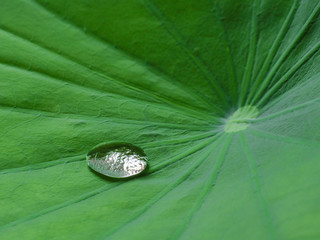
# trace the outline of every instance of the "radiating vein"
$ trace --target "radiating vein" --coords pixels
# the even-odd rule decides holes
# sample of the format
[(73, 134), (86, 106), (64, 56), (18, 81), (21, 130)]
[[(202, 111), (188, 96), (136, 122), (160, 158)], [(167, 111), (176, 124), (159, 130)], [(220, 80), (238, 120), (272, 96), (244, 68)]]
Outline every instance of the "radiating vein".
[(233, 121), (235, 122), (240, 123), (258, 123), (270, 120), (278, 117), (282, 115), (297, 111), (298, 110), (303, 109), (311, 105), (317, 104), (320, 102), (320, 98), (316, 98), (311, 100), (310, 100), (300, 104), (292, 106), (293, 107), (288, 107), (277, 112), (264, 116), (257, 118), (250, 118), (238, 120)]
[[(212, 175), (208, 176), (208, 182), (198, 198), (191, 211), (180, 229), (177, 229), (177, 237), (181, 237), (189, 225), (196, 216), (204, 203), (207, 199), (210, 192), (215, 185), (225, 161), (228, 149), (232, 140), (232, 134), (224, 138), (220, 138), (221, 131), (216, 136), (214, 132), (211, 132), (185, 138), (169, 139), (161, 141), (145, 143), (142, 147), (149, 148), (155, 147), (159, 144), (173, 144), (197, 140), (207, 139), (199, 144), (193, 146), (187, 151), (182, 153), (155, 166), (150, 169), (150, 174), (157, 174), (157, 172), (169, 166), (174, 163), (178, 163), (186, 157), (203, 150), (211, 144), (215, 143), (215, 149), (212, 147), (207, 152), (203, 151), (199, 158), (190, 159), (195, 160), (192, 166), (185, 172), (176, 173), (182, 175), (175, 181), (170, 183), (160, 192), (159, 192), (144, 205), (140, 208), (136, 208), (132, 215), (122, 221), (104, 237), (109, 237), (131, 224), (136, 224), (141, 216), (145, 216), (147, 212), (156, 204), (160, 202), (169, 192), (174, 190), (187, 179), (198, 168), (219, 145), (217, 139), (221, 140), (226, 140), (223, 145), (214, 169)], [(110, 121), (116, 124), (121, 124), (121, 120), (125, 124), (135, 124), (139, 125), (154, 124), (158, 126), (165, 126), (169, 128), (173, 128), (190, 129), (199, 130), (202, 125), (186, 125), (180, 124), (160, 123), (144, 120), (120, 119), (97, 116), (98, 117), (76, 114), (68, 114), (49, 112), (44, 111), (3, 106), (2, 110), (15, 111), (21, 113), (36, 115), (36, 117), (45, 116), (55, 118), (61, 118), (82, 120), (100, 122), (106, 122)], [(265, 214), (266, 225), (272, 235), (272, 239), (277, 239), (278, 235), (274, 226), (270, 207), (264, 198), (260, 179), (259, 178), (259, 169), (253, 157), (253, 153), (249, 146), (245, 133), (240, 133), (242, 145), (248, 160), (254, 190), (260, 202)], [(0, 233), (17, 225), (22, 224), (35, 219), (81, 202), (97, 196), (106, 192), (123, 183), (112, 183), (89, 192), (75, 198), (40, 211), (4, 225), (0, 229)], [(291, 107), (259, 119), (252, 121), (256, 122), (268, 120), (286, 113), (297, 110), (318, 102), (320, 97), (302, 104)], [(187, 54), (191, 54), (190, 58), (194, 57), (200, 63), (199, 69), (203, 68), (211, 77), (211, 73), (201, 61), (195, 57), (179, 34), (171, 23), (164, 19), (164, 26), (168, 25), (169, 31), (173, 31), (173, 37), (178, 36), (179, 45), (183, 44), (186, 48)], [(273, 56), (269, 57), (269, 53), (265, 62), (265, 73), (261, 73), (262, 81), (269, 69), (274, 56), (278, 50), (278, 48), (287, 30), (283, 30), (282, 36), (276, 39), (277, 42), (272, 45)], [(277, 82), (278, 87), (289, 79), (312, 55), (313, 53), (299, 61)], [(291, 137), (287, 136), (274, 134), (269, 132), (261, 132), (249, 127), (248, 132), (259, 132), (255, 135), (265, 138), (271, 136), (279, 141), (291, 141)], [(245, 72), (244, 77), (249, 83), (252, 76), (253, 63), (248, 67), (252, 70)], [(261, 105), (276, 91), (271, 89), (262, 99)], [(65, 159), (61, 160), (52, 161), (52, 164), (61, 164), (66, 163)], [(49, 166), (49, 163), (42, 163), (35, 166), (40, 168)], [(76, 155), (74, 159), (66, 161), (71, 162), (82, 161)], [(245, 97), (241, 96), (240, 102), (245, 100)], [(305, 143), (307, 140), (296, 138)], [(257, 52), (255, 50), (251, 50), (251, 44), (249, 51)], [(250, 52), (247, 64), (249, 65)], [(254, 62), (254, 53), (251, 61)], [(290, 25), (292, 19), (286, 24)], [(254, 19), (252, 19), (252, 27), (254, 23)], [(58, 212), (65, 214), (63, 210)], [(249, 87), (245, 86), (246, 92)], [(256, 40), (252, 40), (255, 44), (256, 46)], [(3, 172), (8, 173), (9, 169)], [(273, 48), (274, 44), (279, 44)], [(181, 112), (189, 111), (185, 109)], [(254, 36), (258, 34), (253, 32)], [(215, 81), (209, 78), (209, 81)], [(195, 111), (193, 114), (198, 115)], [(199, 119), (204, 120), (201, 116)], [(229, 52), (231, 50), (226, 47)], [(80, 207), (76, 205), (74, 208)], [(231, 54), (230, 61), (232, 61)], [(171, 104), (169, 99), (169, 106)], [(208, 118), (203, 116), (206, 120)], [(211, 128), (211, 126), (206, 127)]]
[(138, 218), (142, 215), (154, 205), (158, 202), (171, 191), (173, 190), (182, 183), (200, 166), (207, 158), (212, 152), (213, 149), (208, 149), (210, 150), (203, 155), (205, 156), (201, 158), (197, 161), (176, 181), (171, 184), (170, 184), (150, 200), (140, 211), (136, 213), (124, 223), (119, 227), (114, 229), (103, 236), (103, 238), (107, 238), (113, 235), (129, 224), (132, 223)]
[(194, 146), (190, 147), (190, 149), (172, 158), (162, 162), (156, 165), (150, 167), (150, 173), (158, 171), (166, 167), (183, 159), (183, 158), (195, 153), (196, 152), (204, 148), (222, 136), (223, 132), (221, 132), (213, 136), (207, 140), (200, 143)]
[(267, 228), (270, 235), (270, 239), (274, 240), (279, 239), (280, 239), (273, 222), (272, 215), (270, 207), (265, 198), (263, 195), (262, 184), (261, 185), (260, 174), (257, 165), (253, 157), (253, 155), (251, 151), (247, 142), (245, 134), (242, 132), (240, 132), (240, 139), (249, 165), (251, 176), (251, 180), (253, 184), (253, 188), (256, 195), (262, 207), (263, 213), (264, 211), (264, 216), (265, 224)]
[(250, 37), (248, 54), (247, 61), (242, 81), (242, 83), (239, 96), (239, 106), (240, 108), (243, 104), (248, 93), (248, 87), (251, 80), (251, 78), (253, 71), (254, 60), (256, 52), (257, 43), (258, 31), (258, 11), (260, 4), (260, 0), (255, 0), (252, 9), (251, 26)]
[(8, 228), (16, 226), (37, 218), (50, 213), (69, 206), (73, 204), (79, 203), (88, 199), (112, 189), (120, 185), (125, 182), (115, 182), (108, 184), (101, 187), (90, 192), (65, 202), (58, 204), (35, 213), (22, 218), (11, 222), (1, 226), (0, 229), (0, 233), (4, 231)]
[[(53, 212), (58, 210), (83, 201), (91, 198), (106, 192), (107, 191), (112, 189), (126, 182), (115, 182), (113, 183), (99, 188), (68, 201), (53, 206), (40, 211), (17, 220), (4, 225), (0, 228), (0, 233), (5, 230), (9, 227), (15, 226), (37, 218)], [(178, 181), (182, 181), (188, 177), (202, 162), (203, 161), (199, 161), (182, 176)], [(155, 174), (159, 169), (159, 168), (148, 171), (150, 175)], [(166, 167), (169, 165), (167, 164), (163, 164), (162, 167)], [(210, 143), (211, 143), (217, 138), (212, 138)], [(180, 155), (180, 158), (182, 158), (186, 156), (187, 155)], [(181, 159), (175, 157), (174, 159), (177, 161)], [(193, 152), (189, 152), (189, 155), (200, 149), (198, 149)]]
[[(167, 77), (168, 76), (164, 77), (163, 73), (160, 74), (153, 66), (153, 71), (151, 71), (159, 74), (163, 78), (166, 78), (166, 81), (171, 83), (172, 84), (177, 86), (181, 89), (187, 93), (185, 94), (191, 95), (198, 100), (207, 106), (211, 108), (209, 109), (215, 108), (216, 110), (223, 111), (216, 106), (213, 106), (211, 102), (209, 102), (207, 98), (203, 97), (203, 95), (195, 90), (195, 89), (190, 88), (185, 85), (181, 84), (177, 81), (173, 81), (173, 79), (167, 79)], [(60, 20), (60, 21), (65, 23), (74, 28), (79, 29), (77, 30), (82, 31), (84, 30), (72, 22), (60, 16), (52, 10), (46, 7), (40, 3), (36, 0), (32, 0), (32, 2), (43, 10), (53, 15)], [(91, 32), (86, 32), (86, 36), (87, 35), (98, 41), (111, 47), (112, 43), (108, 42), (107, 40), (102, 38)], [(150, 68), (150, 66), (145, 64), (144, 61), (139, 61), (135, 56), (131, 56), (128, 52), (125, 52), (126, 55), (137, 62), (141, 65), (145, 66), (146, 68)], [(164, 97), (160, 95), (158, 96), (157, 94), (157, 97)], [(120, 82), (121, 85), (124, 82)], [(119, 51), (118, 47), (116, 50)], [(104, 74), (106, 73), (101, 73)], [(146, 90), (148, 89), (143, 89)]]
[[(48, 51), (52, 51), (57, 54), (63, 57), (76, 63), (94, 73), (101, 76), (107, 80), (111, 80), (123, 86), (132, 90), (140, 93), (149, 95), (155, 99), (159, 100), (173, 106), (182, 107), (186, 110), (192, 106), (183, 104), (183, 105), (174, 102), (160, 94), (154, 91), (150, 91), (145, 88), (142, 89), (124, 81), (123, 79), (119, 79), (112, 77), (101, 71), (97, 69), (93, 68), (89, 68), (74, 58), (71, 57), (64, 54), (59, 53), (53, 49), (37, 44)], [(61, 17), (42, 5), (36, 1), (31, 1), (43, 10), (59, 18), (59, 20), (66, 23), (74, 28), (81, 30), (78, 26), (75, 25), (71, 22), (61, 18)], [(221, 112), (222, 110), (217, 108), (217, 107), (212, 105), (208, 105), (208, 102), (204, 100), (201, 94), (194, 94), (194, 89), (193, 91), (189, 89), (186, 92), (186, 87), (184, 84), (184, 88), (179, 88), (191, 95), (196, 96), (196, 100), (197, 99), (209, 106)], [(109, 46), (110, 44), (103, 39), (99, 38), (95, 35), (90, 34), (89, 36), (93, 37), (97, 41), (101, 42)], [(176, 82), (174, 81), (170, 81), (170, 85)], [(143, 63), (139, 61), (139, 65)], [(136, 62), (138, 60), (134, 59)], [(183, 85), (179, 85), (180, 87)], [(163, 73), (162, 76), (163, 78)]]
[(288, 14), (281, 27), (274, 41), (262, 66), (255, 80), (247, 101), (249, 101), (254, 93), (256, 93), (258, 87), (261, 83), (261, 82), (266, 75), (268, 70), (269, 70), (270, 66), (275, 55), (279, 49), (281, 43), (285, 36), (294, 17), (297, 9), (299, 0), (295, 0), (291, 8), (288, 13)]
[[(145, 89), (142, 91), (141, 89), (128, 85), (123, 82), (105, 75), (105, 73), (102, 73), (89, 68), (81, 63), (74, 60), (74, 59), (62, 54), (55, 51), (38, 43), (37, 44), (26, 38), (14, 32), (10, 32), (9, 30), (2, 28), (0, 31), (2, 31), (12, 35), (19, 39), (28, 43), (44, 49), (49, 53), (67, 59), (97, 75), (98, 76), (109, 81), (120, 83), (125, 87), (129, 88), (129, 89), (144, 95), (145, 94), (149, 96), (166, 104), (161, 107), (169, 106), (172, 110), (176, 111), (185, 115), (191, 116), (199, 119), (199, 116), (202, 116), (202, 118), (207, 119), (213, 118), (213, 115), (201, 110), (198, 108), (191, 107), (190, 105), (180, 104), (177, 103), (164, 98), (163, 96), (157, 96), (157, 93), (153, 91), (151, 92)], [(46, 79), (50, 78), (51, 80), (64, 83), (67, 83), (74, 87), (79, 87), (106, 95), (111, 96), (124, 97), (124, 96), (114, 93), (107, 92), (91, 86), (82, 85), (70, 80), (58, 78), (42, 71), (36, 70), (31, 71), (30, 69), (25, 69), (20, 66), (16, 66), (11, 63), (11, 66), (7, 63), (2, 63), (2, 65), (7, 66), (15, 67), (26, 71), (36, 73), (43, 76), (46, 76)], [(125, 97), (129, 99), (131, 98), (135, 100), (135, 102), (145, 102), (144, 100), (127, 96)], [(147, 102), (149, 105), (154, 105), (160, 106), (162, 105), (155, 102)]]
[(164, 15), (152, 0), (147, 0), (149, 1), (144, 1), (146, 6), (147, 6), (157, 19), (163, 24), (165, 28), (172, 37), (182, 49), (189, 58), (195, 65), (203, 74), (208, 83), (212, 88), (213, 93), (219, 94), (218, 95), (223, 102), (225, 103), (227, 102), (226, 97), (226, 95), (221, 87), (213, 76), (212, 74), (205, 65), (200, 59), (196, 57), (186, 44), (181, 35), (178, 31), (173, 25)]
[(265, 116), (252, 120), (252, 122), (259, 122), (268, 120), (273, 119), (282, 115), (292, 112), (297, 111), (297, 110), (305, 108), (311, 105), (320, 103), (320, 97), (309, 101), (305, 102), (301, 104), (296, 105), (289, 107), (277, 112), (273, 113), (269, 115)]
[[(301, 90), (304, 89), (309, 86), (310, 88), (310, 84), (315, 82), (314, 81), (317, 81), (320, 76), (319, 74), (317, 74), (312, 77), (307, 79), (307, 80), (299, 82), (298, 84), (293, 85), (290, 89), (286, 89), (286, 92), (282, 94), (278, 95), (273, 98), (261, 108), (261, 112), (266, 112), (276, 105), (284, 101), (284, 102), (287, 101), (288, 98), (292, 98), (289, 96), (295, 96), (299, 97), (300, 96), (302, 92)], [(300, 94), (298, 95), (296, 94), (300, 92)], [(313, 81), (310, 80), (315, 80)]]
[[(287, 82), (292, 75), (301, 68), (301, 66), (305, 64), (320, 48), (320, 42), (319, 42), (314, 46), (306, 53), (285, 73), (284, 74), (275, 84), (271, 86), (255, 106), (259, 107), (263, 106), (270, 97), (286, 82)], [(253, 103), (251, 104), (254, 104), (255, 99), (253, 99)]]
[(106, 117), (98, 115), (96, 116), (80, 114), (67, 113), (55, 112), (51, 112), (43, 110), (23, 108), (19, 108), (14, 106), (7, 106), (0, 103), (0, 111), (4, 111), (13, 112), (30, 115), (33, 115), (37, 117), (54, 118), (58, 119), (79, 120), (84, 121), (101, 123), (126, 124), (135, 125), (150, 126), (154, 126), (173, 129), (186, 129), (198, 131), (211, 130), (213, 126), (207, 125), (202, 125), (194, 124), (190, 125), (181, 123), (181, 124), (177, 123), (177, 124), (173, 123), (161, 122), (152, 121), (148, 120), (131, 119), (123, 117), (119, 118), (115, 117)]
[(305, 35), (306, 32), (308, 31), (314, 20), (319, 14), (320, 10), (320, 2), (319, 2), (314, 9), (307, 20), (304, 24), (301, 29), (296, 35), (296, 36), (293, 40), (288, 46), (270, 70), (265, 78), (256, 92), (254, 92), (250, 93), (255, 95), (250, 100), (250, 102), (255, 102), (263, 93), (270, 83), (272, 79), (278, 70), (285, 61), (294, 48)]
[(233, 104), (235, 104), (237, 95), (238, 95), (237, 88), (237, 82), (236, 77), (235, 68), (232, 56), (231, 49), (230, 45), (226, 28), (223, 22), (222, 21), (221, 9), (218, 5), (218, 1), (216, 0), (210, 0), (210, 1), (214, 8), (216, 10), (214, 15), (219, 24), (219, 26), (223, 36), (222, 38), (226, 54), (227, 62), (228, 66), (228, 70), (230, 81), (231, 95), (233, 100)]
[(12, 125), (11, 126), (6, 128), (3, 132), (2, 131), (0, 136), (3, 137), (9, 132), (12, 130), (13, 130), (21, 126), (22, 126), (27, 123), (31, 122), (40, 117), (40, 115), (36, 115), (31, 118), (26, 120), (24, 120), (16, 124)]
[(203, 190), (199, 197), (196, 201), (190, 213), (184, 220), (184, 222), (182, 226), (178, 229), (177, 230), (174, 236), (176, 240), (177, 239), (181, 238), (184, 232), (186, 231), (187, 227), (190, 223), (203, 204), (206, 198), (216, 183), (219, 175), (220, 173), (226, 157), (226, 155), (232, 140), (233, 134), (230, 134), (225, 137), (224, 143), (220, 151), (220, 154), (211, 175), (207, 178), (209, 178), (207, 184)]
[[(218, 118), (209, 113), (202, 111), (198, 110), (194, 110), (190, 108), (176, 108), (169, 105), (166, 105), (154, 102), (149, 102), (141, 99), (133, 98), (131, 100), (127, 100), (127, 97), (123, 97), (122, 95), (118, 95), (113, 93), (110, 93), (102, 92), (96, 89), (89, 89), (81, 85), (76, 84), (71, 82), (68, 82), (68, 84), (79, 89), (83, 91), (90, 91), (99, 95), (102, 97), (107, 97), (117, 99), (123, 98), (123, 100), (132, 101), (132, 102), (140, 104), (140, 106), (144, 106), (146, 105), (156, 107), (154, 108), (164, 109), (169, 112), (173, 111), (179, 113), (179, 114), (187, 116), (203, 121), (205, 120), (214, 121)], [(45, 81), (52, 82), (61, 82), (62, 84), (66, 83), (63, 80), (55, 78), (52, 77), (43, 73), (33, 71), (11, 65), (4, 64), (0, 62), (0, 65), (3, 65), (4, 67), (11, 68), (15, 70), (18, 70), (29, 74), (31, 73), (36, 75), (41, 78)]]
[[(144, 100), (127, 96), (125, 97), (121, 95), (100, 90), (99, 88), (90, 87), (83, 85), (77, 83), (66, 79), (58, 78), (42, 71), (26, 69), (22, 67), (17, 65), (5, 63), (0, 63), (1, 65), (17, 69), (31, 73), (37, 74), (43, 77), (43, 79), (63, 83), (68, 83), (73, 87), (80, 88), (84, 90), (95, 92), (107, 96), (116, 96), (116, 98), (123, 98), (130, 99), (130, 98), (136, 102), (148, 103), (148, 105), (153, 105), (162, 108), (167, 108), (177, 112), (184, 115), (190, 116), (197, 119), (201, 119), (201, 120), (205, 119), (209, 120), (214, 118), (213, 114), (211, 114), (198, 108), (191, 107), (190, 105), (186, 106), (183, 104), (178, 104), (174, 102), (167, 101), (163, 99), (155, 97), (154, 92), (147, 94), (150, 96), (166, 104), (160, 104), (156, 102), (148, 102)], [(38, 47), (44, 48), (52, 54), (56, 54), (62, 57), (66, 57), (60, 54), (55, 52), (42, 46), (36, 44), (24, 38), (23, 38), (16, 34), (13, 36), (34, 45)], [(100, 73), (96, 72), (95, 73), (92, 69), (88, 69), (92, 72), (101, 77), (110, 81), (110, 79), (108, 79)], [(130, 89), (140, 93), (144, 93), (137, 89)], [(13, 34), (4, 29), (0, 29), (0, 30), (8, 33)], [(80, 66), (85, 67), (84, 64)]]
[(213, 131), (208, 131), (210, 132), (206, 132), (206, 133), (193, 136), (186, 137), (174, 138), (163, 140), (153, 142), (141, 143), (141, 146), (144, 148), (151, 148), (166, 145), (174, 145), (183, 143), (191, 141), (206, 139), (207, 138), (215, 136), (213, 135), (217, 135), (221, 134), (221, 132)]
[(0, 171), (0, 176), (5, 174), (16, 173), (27, 171), (31, 171), (38, 170), (51, 167), (54, 167), (58, 165), (64, 164), (77, 162), (82, 161), (84, 161), (86, 157), (84, 153), (80, 155), (70, 157), (60, 158), (56, 160), (53, 160), (39, 163), (21, 167), (6, 169)]
[(266, 139), (265, 138), (273, 139), (279, 141), (287, 142), (293, 144), (306, 144), (306, 143), (310, 144), (314, 144), (319, 145), (320, 143), (320, 141), (314, 140), (316, 139), (311, 139), (303, 138), (295, 136), (288, 136), (280, 134), (277, 134), (269, 131), (265, 131), (257, 128), (252, 127), (248, 129), (250, 130), (249, 131), (252, 135)]
[[(0, 170), (0, 176), (6, 174), (17, 173), (27, 171), (31, 171), (43, 169), (51, 167), (55, 167), (62, 164), (67, 164), (86, 160), (86, 154), (81, 154), (81, 155), (63, 158), (60, 158), (56, 160), (52, 160), (21, 167)], [(146, 142), (138, 142), (134, 144), (137, 145), (141, 147), (145, 150), (152, 149), (158, 147), (168, 146), (173, 145), (177, 145), (189, 142), (193, 142), (194, 144), (194, 141), (202, 140), (213, 137), (216, 134), (213, 132), (208, 132), (210, 133), (201, 134), (193, 136), (180, 138), (173, 138), (165, 140), (145, 143)], [(219, 137), (217, 135), (215, 139)]]
[(24, 73), (36, 75), (37, 77), (41, 77), (43, 80), (60, 83), (63, 84), (68, 84), (67, 86), (82, 90), (83, 91), (90, 92), (101, 95), (111, 97), (129, 99), (134, 99), (135, 102), (138, 102), (147, 103), (151, 105), (154, 104), (160, 105), (159, 104), (152, 102), (147, 101), (142, 99), (138, 99), (135, 97), (124, 96), (116, 93), (107, 92), (95, 87), (83, 85), (80, 84), (69, 80), (64, 78), (54, 76), (46, 72), (38, 70), (32, 69), (27, 69), (19, 65), (12, 63), (8, 64), (10, 63), (2, 62), (0, 60), (0, 65), (4, 67), (4, 68), (8, 68), (17, 71)]

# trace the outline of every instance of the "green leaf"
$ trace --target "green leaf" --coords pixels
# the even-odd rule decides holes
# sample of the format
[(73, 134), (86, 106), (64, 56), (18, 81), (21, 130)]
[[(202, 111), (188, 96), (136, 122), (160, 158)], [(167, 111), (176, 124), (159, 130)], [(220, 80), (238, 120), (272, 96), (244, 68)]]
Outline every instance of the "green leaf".
[[(0, 233), (0, 239), (252, 239), (320, 239), (320, 199), (320, 95), (320, 0), (244, 0), (204, 1), (134, 0), (71, 0), (2, 0), (0, 6)], [(103, 177), (86, 167), (85, 155), (90, 149), (101, 142), (126, 142), (140, 147), (148, 154), (150, 167), (147, 175), (128, 180), (114, 181)]]

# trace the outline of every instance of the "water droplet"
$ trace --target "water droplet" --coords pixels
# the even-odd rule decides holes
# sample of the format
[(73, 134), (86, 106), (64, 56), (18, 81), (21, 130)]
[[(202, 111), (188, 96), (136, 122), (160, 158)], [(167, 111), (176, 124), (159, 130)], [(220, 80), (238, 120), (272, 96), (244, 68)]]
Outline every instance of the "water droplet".
[(105, 143), (97, 146), (92, 149), (87, 155), (87, 162), (89, 166), (94, 170), (104, 175), (115, 178), (124, 178), (133, 176), (139, 174), (145, 170), (148, 164), (148, 159), (146, 155), (141, 148), (127, 143)]

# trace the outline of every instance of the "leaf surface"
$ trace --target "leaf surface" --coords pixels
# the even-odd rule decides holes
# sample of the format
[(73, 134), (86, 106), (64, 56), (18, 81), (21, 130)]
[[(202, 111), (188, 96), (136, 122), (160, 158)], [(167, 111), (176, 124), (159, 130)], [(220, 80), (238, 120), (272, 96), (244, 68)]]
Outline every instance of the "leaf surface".
[[(319, 239), (320, 207), (319, 175), (320, 167), (320, 53), (320, 2), (313, 0), (298, 1), (252, 0), (201, 1), (135, 0), (126, 1), (84, 0), (71, 1), (23, 0), (2, 0), (0, 10), (0, 220), (0, 239), (62, 239), (195, 239)], [(151, 161), (148, 175), (126, 181), (112, 181), (93, 172), (86, 166), (85, 155), (90, 149), (101, 142), (126, 142), (142, 147)]]

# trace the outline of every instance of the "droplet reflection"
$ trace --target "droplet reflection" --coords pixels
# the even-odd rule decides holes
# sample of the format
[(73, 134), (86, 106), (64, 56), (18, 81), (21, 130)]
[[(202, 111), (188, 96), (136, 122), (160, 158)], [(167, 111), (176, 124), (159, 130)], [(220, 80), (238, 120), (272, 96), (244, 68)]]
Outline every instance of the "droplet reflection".
[(125, 143), (106, 143), (97, 146), (93, 149), (87, 154), (87, 162), (89, 166), (94, 170), (104, 175), (115, 178), (124, 178), (133, 176), (137, 175), (145, 170), (148, 164), (148, 159), (146, 155), (141, 148), (135, 146), (131, 144)]

